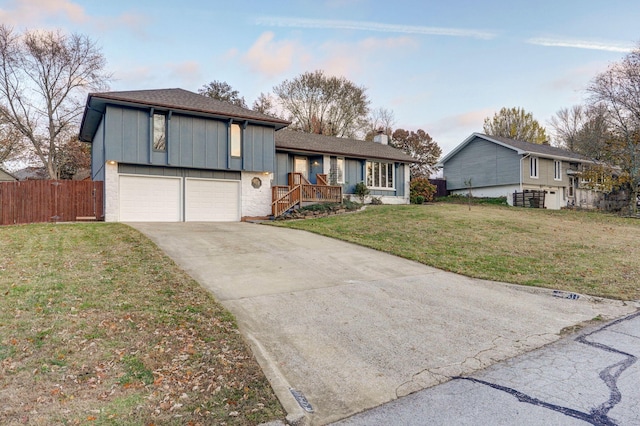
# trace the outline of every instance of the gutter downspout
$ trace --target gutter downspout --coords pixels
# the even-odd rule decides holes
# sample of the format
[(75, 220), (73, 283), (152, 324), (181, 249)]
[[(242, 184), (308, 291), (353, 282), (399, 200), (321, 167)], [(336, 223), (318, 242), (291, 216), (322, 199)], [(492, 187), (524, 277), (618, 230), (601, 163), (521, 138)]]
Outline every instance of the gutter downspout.
[(520, 161), (520, 180), (520, 190), (522, 193), (523, 189), (523, 179), (524, 179), (522, 162), (528, 157), (532, 154), (530, 153), (528, 153), (522, 157)]

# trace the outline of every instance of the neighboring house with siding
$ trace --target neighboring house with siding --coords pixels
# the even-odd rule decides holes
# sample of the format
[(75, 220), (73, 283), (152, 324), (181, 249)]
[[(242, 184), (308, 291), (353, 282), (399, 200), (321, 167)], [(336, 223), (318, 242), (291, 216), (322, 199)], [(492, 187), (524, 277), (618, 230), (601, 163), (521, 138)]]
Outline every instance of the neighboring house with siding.
[[(315, 135), (306, 135), (309, 139), (297, 137), (275, 137), (281, 132), (294, 133), (284, 129), (290, 122), (180, 89), (153, 90), (95, 93), (88, 96), (80, 131), (80, 140), (93, 144), (91, 179), (105, 182), (105, 221), (235, 221), (251, 218), (266, 217), (309, 201), (341, 201), (343, 188), (348, 195), (350, 186), (367, 179), (367, 166), (371, 169), (370, 177), (372, 192), (390, 201), (408, 200), (408, 163), (411, 159), (392, 147), (368, 142), (343, 140)], [(333, 164), (335, 173), (334, 185), (330, 185), (329, 175)], [(351, 148), (336, 147), (338, 141)], [(323, 149), (321, 139), (327, 141)]]
[(510, 205), (513, 203), (512, 196), (514, 192), (521, 192), (529, 190), (545, 191), (545, 207), (549, 209), (558, 209), (576, 204), (576, 192), (579, 188), (578, 176), (585, 165), (593, 164), (590, 160), (579, 154), (547, 145), (542, 145), (478, 133), (474, 133), (439, 161), (439, 166), (443, 168), (443, 175), (447, 182), (447, 189), (453, 194), (468, 194), (470, 182), (472, 194), (477, 197), (493, 197), (506, 196)]

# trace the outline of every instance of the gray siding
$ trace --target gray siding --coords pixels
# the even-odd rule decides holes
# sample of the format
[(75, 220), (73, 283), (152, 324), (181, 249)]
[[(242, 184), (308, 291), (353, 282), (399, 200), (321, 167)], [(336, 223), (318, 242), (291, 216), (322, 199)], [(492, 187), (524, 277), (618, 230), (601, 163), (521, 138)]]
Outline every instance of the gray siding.
[(91, 145), (91, 154), (92, 158), (91, 169), (92, 167), (91, 174), (92, 180), (97, 181), (104, 181), (105, 173), (104, 169), (106, 161), (104, 147), (104, 121), (101, 122)]
[(247, 125), (242, 134), (243, 158), (230, 158), (228, 148), (228, 121), (176, 114), (172, 114), (167, 120), (167, 152), (160, 152), (151, 150), (150, 133), (152, 123), (149, 110), (107, 106), (103, 122), (105, 126), (105, 158), (123, 163), (222, 170), (273, 171), (275, 146), (274, 129), (266, 126)]
[(243, 137), (244, 159), (243, 169), (249, 171), (272, 171), (275, 152), (275, 133), (273, 128), (262, 126), (248, 125), (244, 132)]
[(292, 171), (293, 167), (292, 165), (292, 161), (287, 153), (276, 153), (276, 163), (274, 181), (275, 179), (275, 185), (288, 186), (288, 173)]
[(490, 142), (480, 138), (475, 138), (444, 164), (444, 176), (447, 181), (447, 190), (466, 189), (465, 180), (470, 179), (473, 187), (520, 184), (520, 156), (515, 151)]
[(143, 165), (127, 164), (120, 163), (118, 166), (118, 172), (122, 174), (133, 174), (159, 176), (183, 177), (200, 178), (216, 179), (241, 180), (241, 172), (237, 171), (214, 170), (192, 169), (186, 169), (171, 167), (163, 167)]
[(363, 173), (364, 167), (364, 160), (351, 159), (345, 158), (345, 183), (343, 186), (343, 192), (346, 194), (353, 194), (355, 190), (355, 185), (360, 182), (364, 181), (364, 177)]

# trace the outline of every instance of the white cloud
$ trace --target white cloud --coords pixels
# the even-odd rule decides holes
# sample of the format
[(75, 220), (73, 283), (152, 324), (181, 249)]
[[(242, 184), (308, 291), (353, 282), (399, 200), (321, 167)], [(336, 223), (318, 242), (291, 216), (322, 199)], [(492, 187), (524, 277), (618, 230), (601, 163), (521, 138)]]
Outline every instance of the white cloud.
[(399, 33), (423, 35), (431, 35), (461, 37), (467, 37), (481, 39), (491, 39), (496, 37), (496, 33), (482, 30), (455, 28), (402, 25), (362, 21), (330, 20), (265, 16), (256, 19), (255, 23), (259, 25), (275, 27), (311, 28), (326, 29), (341, 29), (365, 31)]
[(142, 34), (148, 20), (144, 15), (127, 12), (115, 17), (99, 16), (89, 16), (82, 6), (71, 0), (12, 0), (4, 8), (0, 8), (0, 22), (16, 27), (33, 29), (34, 27), (45, 26), (53, 20), (58, 19), (82, 26), (88, 26), (102, 30), (110, 30), (126, 28), (137, 34)]
[(308, 56), (304, 49), (295, 41), (285, 40), (276, 42), (274, 33), (270, 32), (266, 32), (260, 35), (260, 36), (243, 57), (243, 60), (250, 66), (251, 70), (260, 74), (272, 77), (289, 71), (293, 66), (294, 62), (304, 62)]
[(633, 48), (633, 44), (629, 43), (606, 41), (583, 40), (575, 39), (551, 38), (546, 38), (541, 37), (537, 38), (531, 38), (525, 41), (529, 44), (552, 47), (562, 47), (582, 49), (597, 50), (626, 53), (630, 52)]

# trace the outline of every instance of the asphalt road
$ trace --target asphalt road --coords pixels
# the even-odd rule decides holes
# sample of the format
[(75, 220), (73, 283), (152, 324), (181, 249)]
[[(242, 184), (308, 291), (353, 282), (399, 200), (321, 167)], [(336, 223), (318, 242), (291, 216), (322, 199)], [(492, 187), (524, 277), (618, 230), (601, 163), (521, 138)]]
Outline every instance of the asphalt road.
[(495, 365), (478, 373), (463, 377), (455, 377), (448, 382), (391, 402), (334, 424), (336, 426), (415, 425), (586, 425), (640, 425), (640, 350), (640, 312), (607, 324), (592, 328), (543, 348)]

